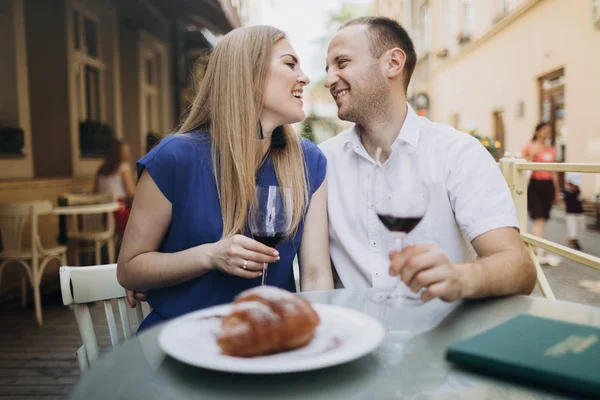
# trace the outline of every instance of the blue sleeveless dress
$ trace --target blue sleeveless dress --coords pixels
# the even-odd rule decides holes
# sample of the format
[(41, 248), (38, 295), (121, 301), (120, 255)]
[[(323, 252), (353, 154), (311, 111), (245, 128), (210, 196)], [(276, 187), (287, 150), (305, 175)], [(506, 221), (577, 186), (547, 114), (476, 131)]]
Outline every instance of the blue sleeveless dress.
[[(137, 162), (138, 178), (146, 168), (160, 190), (172, 205), (172, 220), (158, 251), (165, 253), (173, 253), (200, 245), (220, 241), (223, 229), (221, 211), (213, 169), (210, 137), (205, 131), (168, 136), (146, 155)], [(245, 290), (261, 284), (261, 278), (247, 279), (213, 270), (198, 278), (170, 287), (147, 291), (147, 300), (153, 310), (139, 327), (139, 332), (163, 321), (200, 309), (231, 302), (236, 295)], [(277, 248), (280, 254), (280, 261), (269, 265), (267, 284), (291, 291), (296, 292), (292, 264), (299, 247), (304, 225), (304, 218), (295, 236), (282, 241)], [(306, 167), (309, 198), (319, 188), (326, 176), (326, 159), (319, 148), (312, 142), (302, 139), (302, 146)], [(258, 185), (278, 185), (270, 152), (255, 178)]]

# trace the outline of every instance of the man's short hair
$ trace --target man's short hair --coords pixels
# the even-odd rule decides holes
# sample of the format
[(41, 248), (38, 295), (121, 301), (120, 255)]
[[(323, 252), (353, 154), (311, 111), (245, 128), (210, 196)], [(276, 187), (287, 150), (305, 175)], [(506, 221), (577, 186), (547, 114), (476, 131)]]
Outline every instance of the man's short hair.
[(364, 25), (368, 27), (368, 36), (371, 52), (373, 57), (379, 59), (384, 52), (397, 47), (403, 50), (406, 55), (405, 71), (404, 78), (405, 89), (407, 90), (410, 81), (416, 65), (417, 57), (412, 40), (406, 30), (395, 20), (385, 17), (357, 17), (344, 22), (339, 29), (340, 30), (346, 27), (358, 25)]

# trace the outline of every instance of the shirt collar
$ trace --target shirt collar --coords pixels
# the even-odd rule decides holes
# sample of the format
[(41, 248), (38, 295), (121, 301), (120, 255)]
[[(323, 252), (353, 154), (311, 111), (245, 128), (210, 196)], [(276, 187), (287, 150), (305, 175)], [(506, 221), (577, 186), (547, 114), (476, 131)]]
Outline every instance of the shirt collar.
[[(417, 147), (419, 139), (419, 129), (421, 120), (410, 105), (407, 103), (407, 114), (404, 122), (398, 136), (394, 142), (393, 147), (397, 146), (397, 143), (407, 143), (413, 150)], [(346, 141), (346, 145), (351, 145), (356, 148), (363, 147), (355, 125), (350, 131)]]
[(413, 148), (413, 149), (417, 147), (419, 139), (419, 131), (421, 119), (415, 112), (411, 106), (407, 102), (407, 114), (404, 122), (395, 143), (400, 141), (406, 143)]

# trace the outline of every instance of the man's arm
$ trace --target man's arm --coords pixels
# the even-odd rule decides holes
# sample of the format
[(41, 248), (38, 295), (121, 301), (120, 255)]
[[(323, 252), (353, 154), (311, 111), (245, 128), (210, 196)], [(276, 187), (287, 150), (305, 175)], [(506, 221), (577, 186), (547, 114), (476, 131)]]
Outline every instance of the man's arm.
[(467, 298), (478, 298), (516, 294), (530, 294), (536, 282), (536, 273), (535, 268), (520, 238), (518, 231), (513, 228), (500, 228), (483, 233), (471, 242), (480, 258), (470, 263), (452, 264), (444, 253), (436, 244), (425, 244), (409, 246), (400, 252), (391, 252), (390, 257), (391, 261), (390, 274), (399, 276), (414, 293), (426, 287), (422, 295), (424, 301), (437, 297), (445, 301), (451, 301)]
[(483, 234), (473, 240), (472, 244), (479, 257), (475, 262), (464, 264), (459, 264), (459, 269), (463, 270), (465, 277), (465, 298), (476, 298), (517, 294), (530, 294), (535, 286), (537, 274), (533, 263), (521, 239), (518, 231), (513, 228), (500, 228)]

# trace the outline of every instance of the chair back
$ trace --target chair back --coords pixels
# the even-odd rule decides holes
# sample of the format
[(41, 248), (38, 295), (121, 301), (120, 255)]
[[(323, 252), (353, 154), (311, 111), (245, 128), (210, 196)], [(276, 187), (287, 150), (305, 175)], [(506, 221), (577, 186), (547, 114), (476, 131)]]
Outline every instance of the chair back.
[(135, 313), (131, 309), (133, 324), (129, 317), (130, 309), (127, 303), (125, 289), (118, 283), (116, 274), (117, 268), (116, 264), (108, 264), (83, 267), (60, 267), (60, 283), (63, 302), (65, 306), (72, 306), (83, 344), (76, 353), (82, 371), (98, 358), (99, 352), (98, 343), (88, 303), (95, 302), (102, 302), (110, 336), (111, 343), (114, 348), (120, 341), (112, 302), (116, 302), (122, 335), (124, 340), (128, 340), (150, 310), (143, 310), (140, 302), (136, 304)]
[[(68, 232), (72, 235), (81, 232), (114, 233), (114, 218), (106, 214), (94, 214), (90, 215), (74, 215), (68, 216), (67, 220)], [(106, 192), (102, 193), (92, 194), (66, 193), (61, 195), (67, 206), (88, 205), (108, 203), (117, 201), (116, 195), (112, 192)]]
[(30, 221), (30, 244), (32, 251), (38, 250), (36, 244), (41, 243), (38, 232), (37, 215), (51, 214), (53, 207), (51, 201), (36, 201), (34, 202), (26, 202), (6, 204), (0, 204), (0, 236), (2, 240), (3, 251), (0, 254), (3, 258), (7, 258), (13, 255), (19, 255), (25, 250), (27, 243), (25, 243), (25, 228)]

